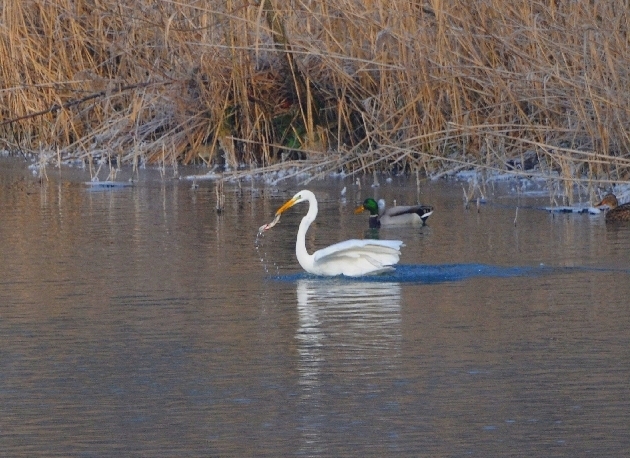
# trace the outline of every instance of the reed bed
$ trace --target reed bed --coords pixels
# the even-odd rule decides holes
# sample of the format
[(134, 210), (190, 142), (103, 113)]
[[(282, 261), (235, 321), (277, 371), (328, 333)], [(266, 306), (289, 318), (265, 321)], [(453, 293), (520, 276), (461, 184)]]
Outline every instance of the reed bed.
[(212, 0), (4, 0), (0, 13), (0, 147), (32, 153), (54, 161), (60, 159), (119, 164), (204, 162), (231, 171), (307, 167), (322, 173), (342, 170), (353, 172), (393, 169), (436, 176), (467, 168), (502, 170), (517, 174), (556, 176), (569, 187), (580, 181), (605, 185), (628, 180), (630, 169), (630, 88), (629, 4), (615, 0), (558, 2), (478, 0), (429, 1), (339, 0), (262, 0), (258, 1)]

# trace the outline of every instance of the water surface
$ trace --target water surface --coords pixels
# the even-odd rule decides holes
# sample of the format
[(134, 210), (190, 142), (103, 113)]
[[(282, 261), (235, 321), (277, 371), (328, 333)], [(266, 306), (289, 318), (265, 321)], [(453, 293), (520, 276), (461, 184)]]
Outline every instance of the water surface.
[[(348, 238), (379, 237), (405, 241), (400, 267), (394, 274), (374, 279), (320, 279), (302, 273), (294, 254), (295, 233), (306, 204), (296, 206), (271, 230), (256, 241), (256, 228), (272, 219), (275, 209), (301, 188), (295, 183), (226, 185), (226, 207), (217, 215), (213, 183), (204, 182), (194, 191), (190, 183), (144, 169), (133, 187), (93, 190), (82, 184), (90, 175), (80, 170), (48, 171), (48, 180), (40, 184), (22, 164), (4, 160), (0, 166), (0, 367), (0, 447), (7, 456), (600, 456), (625, 456), (630, 450), (630, 332), (630, 228), (606, 226), (601, 215), (553, 215), (535, 207), (549, 205), (548, 200), (509, 195), (506, 187), (491, 188), (487, 204), (465, 210), (460, 182), (416, 182), (399, 177), (374, 189), (366, 178), (360, 190), (352, 178), (321, 181), (309, 186), (320, 199), (320, 215), (307, 237), (310, 250)], [(369, 230), (366, 219), (351, 212), (365, 197), (374, 195), (403, 203), (423, 202), (437, 207), (426, 228)]]

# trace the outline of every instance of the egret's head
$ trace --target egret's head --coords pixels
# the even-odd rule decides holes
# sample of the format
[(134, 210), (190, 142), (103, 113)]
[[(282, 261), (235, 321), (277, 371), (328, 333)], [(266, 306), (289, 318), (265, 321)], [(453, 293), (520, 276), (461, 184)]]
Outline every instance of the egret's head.
[(296, 194), (288, 201), (284, 204), (276, 211), (276, 215), (279, 215), (296, 204), (308, 199), (308, 195), (307, 197), (305, 191), (301, 191)]
[(379, 210), (377, 202), (372, 198), (367, 198), (363, 203), (363, 204), (355, 209), (355, 214), (361, 213), (361, 212), (365, 211), (369, 211), (371, 216), (378, 216), (378, 210)]
[(595, 205), (595, 207), (599, 207), (606, 206), (611, 209), (612, 209), (618, 206), (618, 201), (615, 195), (613, 194), (607, 194), (602, 200), (601, 202)]

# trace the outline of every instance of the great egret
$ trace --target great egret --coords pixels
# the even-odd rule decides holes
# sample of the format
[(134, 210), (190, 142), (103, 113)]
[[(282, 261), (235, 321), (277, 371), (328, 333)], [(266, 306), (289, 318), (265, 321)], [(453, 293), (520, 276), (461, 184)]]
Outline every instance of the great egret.
[(600, 203), (596, 204), (595, 207), (607, 206), (609, 209), (606, 213), (605, 220), (608, 222), (613, 222), (630, 221), (630, 203), (619, 205), (616, 196), (613, 194), (607, 194)]
[(392, 240), (375, 240), (369, 239), (361, 240), (355, 239), (343, 241), (317, 251), (311, 255), (307, 251), (305, 243), (305, 236), (309, 227), (316, 217), (318, 212), (318, 204), (315, 196), (310, 190), (302, 190), (278, 209), (274, 221), (261, 227), (261, 231), (267, 230), (274, 226), (283, 212), (300, 202), (308, 201), (309, 207), (307, 214), (302, 218), (297, 235), (296, 246), (296, 255), (299, 263), (305, 271), (315, 275), (328, 276), (343, 275), (353, 277), (378, 274), (395, 270), (393, 266), (398, 263), (400, 255), (400, 248), (404, 246), (402, 241)]
[(418, 205), (414, 206), (397, 206), (390, 208), (386, 208), (385, 202), (382, 198), (377, 202), (371, 198), (366, 198), (362, 205), (355, 209), (355, 213), (360, 213), (366, 210), (370, 212), (369, 223), (369, 228), (379, 228), (382, 226), (420, 225), (426, 224), (426, 219), (433, 213), (433, 206)]

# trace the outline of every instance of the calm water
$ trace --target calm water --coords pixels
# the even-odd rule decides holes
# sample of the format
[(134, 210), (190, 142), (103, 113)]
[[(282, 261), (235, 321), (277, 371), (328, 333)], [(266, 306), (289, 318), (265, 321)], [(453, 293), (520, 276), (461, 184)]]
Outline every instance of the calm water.
[[(430, 456), (628, 456), (630, 449), (630, 227), (606, 227), (602, 216), (550, 214), (532, 207), (549, 204), (548, 199), (505, 198), (507, 189), (490, 189), (486, 206), (464, 210), (461, 182), (423, 183), (418, 191), (422, 201), (437, 207), (426, 228), (368, 231), (366, 217), (351, 213), (356, 204), (375, 193), (366, 180), (360, 192), (350, 179), (336, 179), (308, 186), (320, 197), (320, 214), (306, 242), (317, 248), (350, 237), (400, 238), (406, 243), (398, 272), (376, 281), (321, 279), (302, 274), (294, 255), (294, 236), (307, 204), (298, 205), (257, 242), (257, 227), (271, 220), (275, 209), (301, 187), (297, 185), (226, 187), (225, 213), (216, 215), (214, 184), (202, 182), (195, 192), (188, 181), (161, 179), (157, 172), (143, 171), (134, 187), (93, 191), (81, 184), (90, 177), (79, 171), (48, 171), (49, 181), (40, 186), (22, 164), (5, 160), (0, 163), (0, 449), (5, 457), (47, 456)], [(415, 182), (397, 178), (376, 190), (378, 196), (410, 203), (418, 198)], [(339, 195), (344, 185), (348, 189), (344, 202)]]

